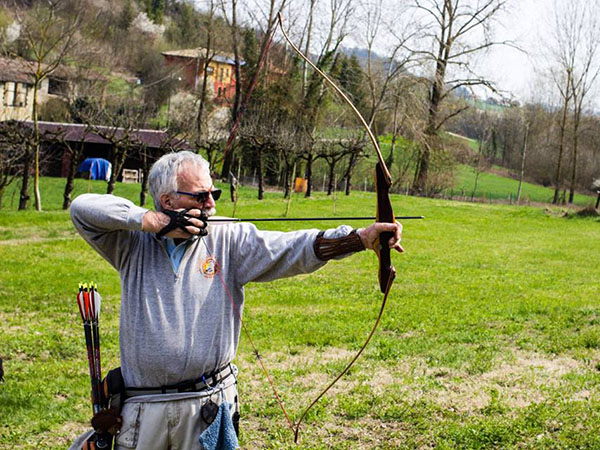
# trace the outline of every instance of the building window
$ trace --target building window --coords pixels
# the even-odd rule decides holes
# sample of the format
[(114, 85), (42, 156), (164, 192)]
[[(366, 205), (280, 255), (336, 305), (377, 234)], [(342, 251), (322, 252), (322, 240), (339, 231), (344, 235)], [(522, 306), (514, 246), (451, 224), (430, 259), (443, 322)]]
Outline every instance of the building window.
[(218, 95), (216, 96), (221, 97), (222, 89), (220, 86), (218, 89)]
[(220, 80), (218, 80), (222, 82), (223, 81), (224, 73), (224, 69), (222, 68), (220, 68)]
[(7, 81), (4, 85), (4, 105), (7, 106), (13, 106), (14, 104), (15, 92), (15, 84), (17, 83)]
[(13, 106), (19, 107), (23, 107), (27, 105), (27, 98), (28, 86), (23, 83), (16, 83), (16, 87), (14, 95), (14, 101)]
[(4, 98), (3, 102), (5, 106), (22, 107), (27, 106), (27, 101), (28, 85), (24, 83), (8, 82), (4, 82)]
[(224, 86), (222, 93), (223, 96), (226, 97), (226, 92), (227, 88), (225, 87)]
[(64, 80), (53, 78), (49, 78), (48, 83), (48, 94), (60, 95), (67, 96), (68, 94), (68, 83)]

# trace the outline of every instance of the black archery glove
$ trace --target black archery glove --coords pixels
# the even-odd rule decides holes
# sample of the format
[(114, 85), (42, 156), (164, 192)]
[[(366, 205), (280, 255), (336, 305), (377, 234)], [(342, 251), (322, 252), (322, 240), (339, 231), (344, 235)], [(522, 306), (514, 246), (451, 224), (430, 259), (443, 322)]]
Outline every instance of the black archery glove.
[(161, 237), (177, 228), (179, 228), (187, 232), (186, 227), (191, 226), (196, 227), (198, 226), (190, 222), (190, 219), (197, 219), (204, 223), (200, 228), (199, 236), (203, 236), (207, 235), (206, 228), (208, 224), (208, 218), (203, 212), (199, 217), (189, 214), (188, 210), (175, 211), (171, 210), (160, 211), (170, 217), (170, 222), (162, 229), (157, 233), (157, 237)]

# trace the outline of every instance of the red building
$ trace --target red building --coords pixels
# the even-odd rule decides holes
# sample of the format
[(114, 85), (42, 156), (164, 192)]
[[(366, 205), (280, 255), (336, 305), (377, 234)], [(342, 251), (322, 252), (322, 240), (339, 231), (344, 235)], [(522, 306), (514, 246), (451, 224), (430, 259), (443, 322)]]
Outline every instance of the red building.
[[(162, 53), (165, 59), (166, 66), (179, 66), (178, 73), (185, 87), (190, 90), (197, 90), (201, 89), (204, 75), (203, 71), (207, 54), (206, 49), (199, 47), (199, 48), (168, 51)], [(221, 102), (231, 101), (234, 97), (236, 81), (235, 76), (235, 61), (233, 55), (225, 54), (214, 54), (209, 53), (210, 62), (208, 66), (208, 78), (209, 88), (213, 93), (214, 101)]]

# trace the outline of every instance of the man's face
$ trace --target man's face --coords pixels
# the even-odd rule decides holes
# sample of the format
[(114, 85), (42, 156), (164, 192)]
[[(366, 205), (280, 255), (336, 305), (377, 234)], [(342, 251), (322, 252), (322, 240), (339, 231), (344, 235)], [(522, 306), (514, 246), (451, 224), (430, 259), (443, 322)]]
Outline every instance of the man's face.
[[(212, 180), (207, 170), (190, 165), (184, 165), (180, 171), (178, 177), (178, 191), (191, 193), (206, 192), (214, 188)], [(173, 193), (168, 195), (164, 194), (162, 198), (163, 207), (166, 209), (176, 210), (183, 209), (198, 209), (203, 210), (209, 216), (215, 214), (215, 202), (211, 194), (205, 201), (199, 201), (195, 198), (191, 196)]]

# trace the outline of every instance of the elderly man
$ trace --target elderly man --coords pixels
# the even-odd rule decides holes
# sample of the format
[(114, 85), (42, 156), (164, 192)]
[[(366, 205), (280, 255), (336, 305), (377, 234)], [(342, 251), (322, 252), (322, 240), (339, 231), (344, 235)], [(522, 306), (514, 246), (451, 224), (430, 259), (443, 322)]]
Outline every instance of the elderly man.
[[(395, 234), (388, 244), (400, 252), (401, 224), (376, 223), (360, 231), (344, 226), (322, 232), (311, 230), (288, 232), (261, 231), (249, 223), (207, 225), (202, 217), (213, 215), (220, 191), (214, 188), (207, 162), (199, 155), (186, 151), (164, 155), (154, 164), (149, 176), (150, 190), (155, 202), (155, 211), (138, 207), (129, 201), (115, 196), (87, 194), (79, 196), (70, 207), (74, 225), (83, 238), (119, 272), (122, 292), (120, 323), (121, 370), (127, 399), (122, 408), (122, 427), (115, 441), (115, 448), (164, 449), (195, 449), (210, 448), (215, 438), (226, 448), (236, 448), (239, 414), (237, 387), (237, 369), (232, 363), (238, 347), (244, 298), (244, 285), (252, 281), (266, 281), (313, 271), (323, 266), (327, 260), (371, 248), (381, 232), (390, 231)], [(211, 430), (216, 417), (219, 423), (219, 430)], [(176, 212), (187, 211), (185, 217)]]

